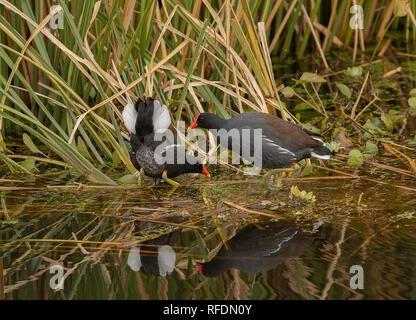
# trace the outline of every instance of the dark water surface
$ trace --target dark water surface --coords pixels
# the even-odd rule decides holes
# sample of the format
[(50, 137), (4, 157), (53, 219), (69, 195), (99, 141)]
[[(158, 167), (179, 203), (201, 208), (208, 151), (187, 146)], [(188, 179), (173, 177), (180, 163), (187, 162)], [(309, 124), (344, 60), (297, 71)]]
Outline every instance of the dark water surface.
[[(182, 177), (183, 186), (175, 190), (165, 185), (149, 186), (153, 182), (146, 180), (147, 187), (132, 186), (118, 189), (36, 187), (26, 190), (5, 190), (1, 192), (1, 256), (3, 260), (4, 292), (6, 299), (416, 299), (416, 202), (414, 177), (373, 170), (368, 172), (348, 172), (389, 184), (349, 177), (334, 179), (339, 173), (330, 173), (331, 178), (295, 180), (285, 180), (283, 190), (273, 190), (262, 185), (260, 178), (240, 178), (229, 181), (232, 171), (212, 179)], [(297, 185), (301, 190), (312, 191), (317, 199), (315, 205), (300, 205), (288, 198), (291, 185)], [(350, 268), (355, 265), (362, 266), (364, 289), (352, 289)], [(64, 277), (63, 290), (52, 290), (58, 281), (61, 270)], [(315, 170), (313, 176), (327, 176), (328, 172)], [(260, 216), (258, 212), (271, 216)]]

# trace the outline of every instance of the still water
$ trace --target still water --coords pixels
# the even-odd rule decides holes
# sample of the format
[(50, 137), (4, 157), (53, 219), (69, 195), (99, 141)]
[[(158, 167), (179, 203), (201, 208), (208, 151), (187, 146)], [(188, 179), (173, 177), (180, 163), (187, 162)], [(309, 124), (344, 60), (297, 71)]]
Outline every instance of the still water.
[[(416, 196), (416, 183), (413, 177), (377, 171), (367, 172), (350, 172), (370, 179), (361, 179), (315, 169), (313, 176), (321, 178), (285, 179), (283, 189), (278, 190), (262, 185), (260, 178), (237, 177), (229, 181), (230, 172), (209, 180), (199, 177), (180, 177), (183, 186), (175, 190), (165, 185), (154, 185), (147, 179), (145, 187), (129, 186), (121, 188), (75, 188), (34, 185), (26, 190), (18, 187), (1, 190), (1, 253), (4, 282), (3, 293), (6, 299), (416, 299)], [(313, 206), (288, 199), (291, 185), (315, 194), (316, 202)], [(362, 267), (361, 279), (356, 272), (350, 273), (352, 266)], [(360, 279), (364, 288), (354, 288)]]

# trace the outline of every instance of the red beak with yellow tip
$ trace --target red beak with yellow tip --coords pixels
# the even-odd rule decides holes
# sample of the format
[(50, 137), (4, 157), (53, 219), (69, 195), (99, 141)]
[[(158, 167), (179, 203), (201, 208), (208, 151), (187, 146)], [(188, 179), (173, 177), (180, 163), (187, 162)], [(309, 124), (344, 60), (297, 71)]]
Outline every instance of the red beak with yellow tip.
[(196, 270), (203, 276), (205, 277), (204, 273), (203, 275), (202, 267), (201, 263), (197, 262), (196, 261), (195, 266)]
[(205, 167), (205, 166), (206, 165), (202, 164), (203, 169), (202, 172), (205, 176), (210, 177), (211, 177), (210, 173), (209, 173)]
[(191, 129), (195, 129), (197, 126), (197, 122), (200, 115), (200, 113), (198, 113), (193, 123), (189, 126), (188, 130)]

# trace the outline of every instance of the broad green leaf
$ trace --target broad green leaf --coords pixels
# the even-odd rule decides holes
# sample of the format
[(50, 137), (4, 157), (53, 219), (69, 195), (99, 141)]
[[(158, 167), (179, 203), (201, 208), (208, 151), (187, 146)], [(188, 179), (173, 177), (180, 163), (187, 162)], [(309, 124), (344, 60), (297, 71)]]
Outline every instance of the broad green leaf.
[(303, 127), (306, 129), (318, 134), (320, 133), (320, 130), (308, 122), (308, 123), (303, 124)]
[(114, 166), (116, 167), (120, 165), (121, 164), (121, 160), (117, 152), (118, 151), (114, 151), (112, 155), (112, 161)]
[(298, 104), (294, 107), (295, 112), (296, 111), (310, 110), (314, 110), (313, 109), (309, 104), (302, 102)]
[(409, 94), (411, 97), (416, 97), (416, 88), (414, 89), (412, 89)]
[(295, 96), (295, 92), (293, 88), (289, 87), (284, 87), (281, 91), (285, 98), (291, 98), (294, 94)]
[(367, 141), (365, 151), (368, 154), (374, 156), (378, 153), (378, 148), (376, 144), (370, 141)]
[(381, 119), (385, 125), (386, 128), (390, 131), (392, 131), (394, 129), (394, 125), (393, 120), (390, 114), (385, 114), (387, 113), (382, 112), (381, 117)]
[(356, 149), (352, 149), (349, 154), (349, 157), (362, 157), (362, 152), (360, 150)]
[(364, 159), (363, 155), (360, 150), (356, 149), (352, 149), (349, 154), (349, 158), (347, 162), (348, 165), (352, 167), (359, 167), (363, 165)]
[(331, 142), (325, 144), (328, 149), (332, 152), (338, 152), (340, 148), (340, 144), (339, 143), (335, 141), (331, 141)]
[(341, 92), (343, 94), (349, 99), (351, 99), (352, 92), (351, 92), (350, 88), (347, 88), (349, 87), (341, 83), (337, 82), (338, 83), (335, 83), (338, 88)]
[(34, 169), (35, 165), (35, 160), (31, 157), (29, 157), (25, 159), (21, 164), (23, 167), (29, 171), (32, 171)]
[(408, 102), (409, 104), (409, 114), (412, 116), (416, 116), (416, 97), (411, 97), (413, 98), (410, 98)]
[(300, 79), (302, 81), (309, 83), (326, 83), (326, 82), (325, 78), (314, 73), (304, 72), (306, 73), (303, 73)]
[(411, 97), (410, 99), (409, 97), (408, 103), (411, 109), (412, 108), (416, 108), (416, 97)]
[(23, 141), (26, 146), (34, 153), (38, 153), (43, 154), (36, 146), (33, 142), (29, 135), (25, 133), (23, 133)]
[(347, 76), (355, 78), (362, 76), (363, 72), (363, 68), (361, 67), (353, 67), (351, 68), (347, 68), (347, 71), (345, 73)]
[(77, 145), (78, 150), (82, 156), (83, 155), (86, 158), (90, 160), (92, 160), (92, 158), (88, 150), (86, 145), (81, 136), (78, 136)]
[(391, 135), (390, 133), (386, 131), (381, 129), (381, 124), (379, 119), (377, 118), (371, 119), (373, 120), (368, 119), (364, 125), (365, 128), (373, 132), (381, 134), (386, 136)]
[(131, 174), (127, 174), (118, 179), (118, 182), (121, 184), (137, 184), (138, 180), (139, 179), (135, 176)]

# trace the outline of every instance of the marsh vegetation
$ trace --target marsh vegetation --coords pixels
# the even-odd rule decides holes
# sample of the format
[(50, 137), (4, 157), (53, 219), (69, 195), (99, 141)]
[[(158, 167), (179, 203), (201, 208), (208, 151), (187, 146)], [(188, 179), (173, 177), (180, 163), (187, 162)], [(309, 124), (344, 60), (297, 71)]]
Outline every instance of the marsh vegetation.
[[(124, 1), (0, 1), (0, 298), (13, 299), (131, 299), (262, 299), (291, 298), (314, 299), (416, 298), (415, 258), (416, 126), (416, 1), (294, 0), (260, 0)], [(136, 170), (129, 159), (129, 135), (122, 120), (122, 107), (142, 96), (152, 96), (167, 105), (175, 126), (183, 120), (188, 126), (199, 112), (212, 112), (226, 119), (243, 112), (267, 112), (321, 134), (334, 155), (327, 161), (303, 161), (296, 172), (285, 175), (282, 186), (276, 186), (272, 177), (265, 185), (260, 176), (244, 176), (240, 166), (222, 165), (208, 167), (212, 177), (179, 176), (179, 189), (147, 179), (138, 187)], [(251, 247), (264, 248), (261, 240), (289, 232), (303, 235), (288, 242), (288, 253), (267, 260)], [(194, 263), (208, 264), (217, 255), (234, 261), (214, 278), (201, 276)], [(366, 277), (364, 290), (354, 290), (349, 287), (351, 265), (363, 265)], [(51, 265), (63, 265), (65, 282), (63, 291), (49, 287)], [(176, 255), (173, 267), (167, 261), (162, 273), (158, 267), (158, 248), (170, 246)], [(246, 234), (259, 239), (253, 245), (237, 242)], [(259, 262), (252, 270), (238, 268), (240, 263)], [(236, 253), (230, 245), (248, 249)], [(140, 249), (140, 265), (134, 251)]]

